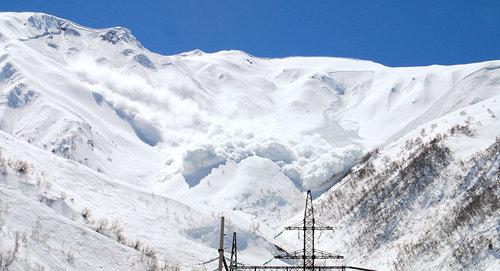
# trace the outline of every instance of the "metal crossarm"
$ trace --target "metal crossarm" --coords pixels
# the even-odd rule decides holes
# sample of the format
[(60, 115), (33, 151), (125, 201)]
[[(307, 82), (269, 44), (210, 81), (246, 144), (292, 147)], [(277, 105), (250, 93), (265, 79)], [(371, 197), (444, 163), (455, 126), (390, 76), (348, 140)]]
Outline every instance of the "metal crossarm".
[[(319, 250), (315, 250), (314, 258), (317, 259), (344, 259), (344, 257), (343, 256), (330, 253)], [(275, 256), (276, 259), (301, 259), (305, 258), (301, 251), (293, 251), (295, 252), (287, 253)], [(305, 256), (311, 258), (314, 256)]]
[(287, 226), (289, 227), (285, 227), (285, 230), (319, 230), (334, 230), (334, 228), (329, 226), (323, 226), (325, 227), (319, 226), (310, 227), (296, 226)]

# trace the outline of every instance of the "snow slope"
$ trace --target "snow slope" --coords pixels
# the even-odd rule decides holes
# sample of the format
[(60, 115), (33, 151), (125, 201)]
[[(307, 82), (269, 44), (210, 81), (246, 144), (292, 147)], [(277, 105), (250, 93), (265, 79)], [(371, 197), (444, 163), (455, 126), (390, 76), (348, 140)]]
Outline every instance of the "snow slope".
[[(241, 259), (248, 263), (264, 263), (276, 250), (274, 245), (291, 249), (297, 246), (295, 234), (274, 237), (281, 227), (301, 218), (304, 190), (312, 189), (320, 207), (320, 216), (340, 230), (322, 237), (321, 245), (338, 252), (347, 251), (351, 264), (362, 263), (385, 270), (417, 270), (423, 265), (431, 269), (487, 269), (498, 264), (498, 240), (492, 243), (492, 236), (498, 235), (494, 219), (498, 211), (498, 182), (497, 149), (500, 79), (500, 60), (461, 65), (393, 68), (365, 60), (319, 57), (259, 58), (240, 51), (205, 53), (198, 50), (171, 56), (163, 56), (149, 51), (125, 28), (92, 29), (50, 15), (38, 13), (0, 13), (0, 145), (5, 173), (0, 178), (0, 189), (5, 225), (0, 232), (8, 241), (0, 243), (0, 255), (5, 255), (15, 242), (16, 231), (26, 235), (19, 251), (17, 259), (11, 268), (86, 269), (141, 269), (162, 264), (192, 267), (216, 255), (218, 215), (223, 214), (229, 219), (229, 227), (241, 233)], [(428, 244), (434, 228), (450, 215), (444, 208), (456, 205), (455, 214), (464, 209), (464, 202), (477, 194), (486, 193), (490, 187), (491, 209), (472, 212), (471, 218), (481, 220), (466, 230), (454, 226), (451, 234), (437, 243), (435, 252), (418, 252), (426, 256), (417, 262), (408, 248), (421, 237), (419, 244)], [(468, 242), (491, 242), (493, 252), (473, 250), (469, 253), (479, 256), (461, 263), (455, 261), (465, 252), (456, 252), (457, 244), (480, 232), (483, 239)], [(48, 236), (54, 243), (45, 245), (36, 239), (38, 234)], [(423, 164), (417, 159), (435, 156), (438, 162)], [(462, 189), (472, 183), (482, 183), (476, 190)], [(456, 176), (454, 186), (445, 181), (453, 172)], [(29, 164), (26, 172), (20, 171), (17, 162)], [(101, 259), (92, 259), (99, 250), (107, 250)], [(479, 166), (489, 178), (475, 176)], [(426, 221), (427, 229), (419, 228), (419, 221)], [(141, 247), (133, 247), (136, 240), (146, 243)], [(439, 143), (430, 143), (439, 132)], [(408, 174), (409, 168), (424, 175)], [(55, 257), (51, 247), (62, 251)], [(423, 178), (423, 187), (413, 183)], [(93, 248), (75, 251), (69, 247)], [(53, 227), (67, 230), (52, 232)], [(37, 234), (27, 234), (35, 228)]]

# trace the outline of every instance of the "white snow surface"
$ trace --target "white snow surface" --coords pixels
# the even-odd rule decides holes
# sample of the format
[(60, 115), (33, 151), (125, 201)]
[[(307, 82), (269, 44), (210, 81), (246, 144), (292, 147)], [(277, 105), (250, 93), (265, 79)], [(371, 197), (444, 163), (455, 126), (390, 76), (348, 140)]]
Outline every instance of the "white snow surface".
[[(370, 151), (378, 148), (391, 159), (397, 159), (401, 148), (409, 138), (415, 138), (424, 129), (427, 136), (448, 130), (455, 124), (463, 124), (470, 115), (478, 129), (473, 137), (450, 137), (446, 141), (457, 159), (468, 159), (491, 144), (500, 134), (500, 60), (452, 66), (401, 67), (395, 68), (364, 60), (326, 57), (259, 58), (240, 51), (203, 52), (198, 50), (166, 57), (149, 51), (125, 28), (92, 29), (43, 13), (0, 13), (0, 145), (2, 163), (0, 181), (0, 257), (12, 250), (16, 234), (22, 236), (18, 259), (11, 264), (11, 269), (84, 270), (142, 270), (151, 265), (151, 258), (131, 244), (138, 240), (154, 250), (159, 263), (190, 269), (217, 255), (218, 217), (223, 213), (228, 219), (228, 229), (240, 232), (240, 260), (246, 263), (261, 264), (277, 252), (275, 245), (290, 248), (298, 245), (293, 234), (274, 238), (282, 227), (300, 219), (306, 190), (311, 189), (315, 197), (335, 190)], [(353, 253), (349, 263), (366, 263), (382, 270), (392, 270), (393, 248), (383, 247), (369, 255), (389, 259), (370, 260)], [(347, 249), (339, 240), (353, 231), (341, 231), (333, 235), (326, 235), (321, 244), (332, 250)], [(27, 173), (18, 172), (18, 161), (28, 163)], [(105, 230), (95, 230), (99, 223), (109, 225)], [(87, 208), (91, 213), (90, 219), (81, 216)], [(117, 228), (127, 241), (118, 241)], [(498, 260), (491, 263), (498, 268)]]

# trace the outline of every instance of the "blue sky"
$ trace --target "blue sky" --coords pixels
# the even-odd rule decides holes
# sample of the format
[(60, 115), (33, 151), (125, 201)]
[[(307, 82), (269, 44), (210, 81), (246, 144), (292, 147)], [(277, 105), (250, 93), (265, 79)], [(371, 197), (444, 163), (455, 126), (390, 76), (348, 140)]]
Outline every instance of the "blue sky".
[(373, 60), (389, 66), (408, 66), (438, 64), (455, 64), (500, 59), (500, 0), (448, 1), (431, 0), (407, 1), (374, 0), (358, 1), (353, 0), (341, 1), (297, 1), (293, 0), (203, 1), (184, 0), (174, 1), (51, 1), (0, 0), (0, 11), (34, 11), (47, 13), (75, 21), (82, 25), (98, 28), (117, 26), (127, 27), (149, 50), (163, 54), (174, 54), (198, 48), (207, 52), (229, 49), (243, 50), (257, 56), (280, 57), (292, 55), (349, 57)]

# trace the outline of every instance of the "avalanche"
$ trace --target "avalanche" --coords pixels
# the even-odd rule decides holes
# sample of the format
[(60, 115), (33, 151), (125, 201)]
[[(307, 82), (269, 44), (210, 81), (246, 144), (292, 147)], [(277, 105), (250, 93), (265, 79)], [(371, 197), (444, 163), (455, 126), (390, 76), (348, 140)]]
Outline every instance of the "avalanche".
[(283, 226), (300, 219), (305, 190), (312, 189), (322, 220), (336, 227), (336, 232), (322, 236), (320, 246), (347, 256), (345, 262), (387, 270), (495, 270), (499, 268), (498, 209), (500, 110), (500, 60), (452, 66), (403, 67), (393, 68), (365, 60), (323, 57), (259, 58), (240, 51), (205, 53), (199, 50), (168, 56), (151, 53), (125, 28), (92, 29), (43, 13), (0, 13), (0, 266), (12, 269), (129, 270), (158, 269), (162, 267), (201, 268), (200, 263), (216, 255), (218, 217), (223, 213), (228, 219), (228, 227), (240, 233), (240, 258), (244, 263), (263, 264), (280, 248), (293, 249), (301, 245), (294, 235), (275, 236)]

